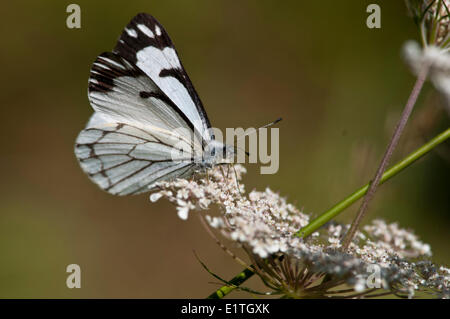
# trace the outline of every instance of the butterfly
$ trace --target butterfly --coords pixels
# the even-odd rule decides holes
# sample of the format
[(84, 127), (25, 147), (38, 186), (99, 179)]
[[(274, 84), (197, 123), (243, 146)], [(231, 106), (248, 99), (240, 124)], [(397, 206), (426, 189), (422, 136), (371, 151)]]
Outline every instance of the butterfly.
[(235, 154), (235, 148), (215, 140), (207, 114), (180, 60), (177, 52), (168, 34), (161, 24), (152, 15), (141, 13), (134, 17), (124, 29), (113, 51), (100, 54), (92, 65), (88, 85), (88, 97), (94, 112), (84, 129), (78, 135), (75, 146), (75, 154), (82, 168), (93, 182), (109, 193), (119, 195), (137, 194), (150, 190), (157, 182), (190, 177), (197, 172), (202, 172), (221, 163), (228, 163)]

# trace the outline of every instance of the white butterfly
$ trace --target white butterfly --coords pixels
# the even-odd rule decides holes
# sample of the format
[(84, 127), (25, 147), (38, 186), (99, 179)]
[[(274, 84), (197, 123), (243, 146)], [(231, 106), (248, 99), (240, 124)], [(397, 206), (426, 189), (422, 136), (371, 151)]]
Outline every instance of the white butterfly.
[(94, 63), (91, 70), (88, 93), (91, 105), (95, 111), (85, 129), (81, 131), (76, 141), (75, 152), (82, 168), (97, 185), (110, 193), (120, 195), (135, 194), (148, 191), (155, 182), (192, 176), (196, 171), (203, 171), (213, 166), (227, 161), (234, 156), (234, 148), (215, 140), (208, 117), (167, 33), (159, 22), (151, 15), (140, 13), (127, 25), (113, 51), (101, 54)]

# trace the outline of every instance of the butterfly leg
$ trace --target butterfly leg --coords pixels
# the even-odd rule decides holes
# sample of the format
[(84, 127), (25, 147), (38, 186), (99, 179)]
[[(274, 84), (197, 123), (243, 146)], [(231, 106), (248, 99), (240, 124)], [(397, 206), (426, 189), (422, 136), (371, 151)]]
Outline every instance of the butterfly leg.
[(207, 184), (208, 186), (210, 182), (209, 176), (208, 169), (206, 169)]
[(240, 194), (241, 194), (240, 186), (239, 183), (236, 170), (235, 169), (234, 164), (233, 167), (235, 178), (236, 183), (239, 195)]
[(225, 180), (225, 172), (222, 165), (220, 165), (220, 169), (222, 174), (223, 179)]

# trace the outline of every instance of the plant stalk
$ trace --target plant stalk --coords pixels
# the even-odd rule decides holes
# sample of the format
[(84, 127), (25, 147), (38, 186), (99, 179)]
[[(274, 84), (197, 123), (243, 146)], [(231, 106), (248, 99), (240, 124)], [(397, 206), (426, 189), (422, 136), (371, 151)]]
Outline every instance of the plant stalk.
[(369, 204), (373, 198), (389, 162), (402, 134), (416, 102), (420, 92), (427, 77), (429, 69), (429, 64), (425, 63), (422, 67), (419, 72), (418, 76), (407, 102), (402, 112), (400, 119), (397, 124), (394, 133), (384, 154), (380, 164), (366, 194), (354, 220), (353, 221), (349, 230), (343, 240), (342, 247), (343, 252), (347, 250), (360, 224), (368, 209)]

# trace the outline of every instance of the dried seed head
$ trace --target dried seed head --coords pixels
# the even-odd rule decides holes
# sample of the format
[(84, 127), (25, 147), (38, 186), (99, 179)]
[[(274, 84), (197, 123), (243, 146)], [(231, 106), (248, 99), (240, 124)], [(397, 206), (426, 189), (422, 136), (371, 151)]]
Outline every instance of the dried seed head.
[(450, 0), (406, 0), (406, 4), (409, 12), (415, 22), (418, 26), (420, 30), (422, 41), (424, 46), (432, 45), (444, 48), (448, 47), (450, 37), (449, 33), (450, 15)]

